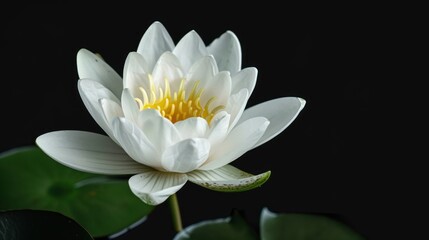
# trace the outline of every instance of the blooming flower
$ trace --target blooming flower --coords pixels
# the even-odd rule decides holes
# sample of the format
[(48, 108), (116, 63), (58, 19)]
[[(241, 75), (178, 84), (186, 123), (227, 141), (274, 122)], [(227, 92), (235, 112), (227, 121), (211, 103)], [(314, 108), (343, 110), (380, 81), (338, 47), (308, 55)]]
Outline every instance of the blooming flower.
[(85, 106), (95, 120), (108, 136), (100, 134), (81, 131), (57, 131), (44, 134), (36, 138), (36, 143), (44, 152), (57, 161), (69, 167), (82, 171), (101, 174), (130, 174), (129, 185), (133, 193), (147, 204), (156, 205), (162, 203), (171, 195), (177, 192), (188, 181), (213, 190), (224, 191), (245, 191), (261, 185), (270, 177), (270, 171), (257, 175), (253, 175), (233, 167), (230, 163), (248, 151), (261, 145), (279, 134), (294, 120), (306, 103), (303, 99), (296, 97), (287, 97), (275, 99), (244, 109), (255, 86), (257, 77), (257, 69), (253, 67), (241, 69), (241, 47), (236, 35), (228, 30), (207, 47), (195, 31), (190, 31), (175, 45), (165, 27), (159, 22), (154, 22), (143, 35), (136, 52), (129, 53), (126, 60), (122, 77), (97, 55), (85, 49), (81, 49), (77, 55), (78, 89)]

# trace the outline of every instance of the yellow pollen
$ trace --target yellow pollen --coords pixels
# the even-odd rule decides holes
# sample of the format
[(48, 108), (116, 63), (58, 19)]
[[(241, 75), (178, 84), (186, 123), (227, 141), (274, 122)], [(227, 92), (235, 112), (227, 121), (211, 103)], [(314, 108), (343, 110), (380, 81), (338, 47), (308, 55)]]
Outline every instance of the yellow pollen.
[(205, 119), (210, 124), (211, 121), (216, 113), (225, 108), (221, 105), (211, 108), (210, 105), (215, 101), (216, 97), (211, 97), (203, 107), (199, 101), (204, 90), (199, 88), (198, 89), (199, 81), (196, 81), (193, 86), (191, 91), (187, 97), (185, 90), (185, 86), (184, 79), (182, 79), (178, 90), (172, 93), (171, 92), (170, 85), (168, 79), (164, 79), (164, 90), (160, 86), (157, 90), (151, 75), (149, 75), (149, 89), (139, 88), (141, 92), (141, 98), (135, 98), (140, 110), (141, 111), (147, 109), (154, 109), (159, 111), (162, 116), (174, 123), (192, 117), (200, 117)]

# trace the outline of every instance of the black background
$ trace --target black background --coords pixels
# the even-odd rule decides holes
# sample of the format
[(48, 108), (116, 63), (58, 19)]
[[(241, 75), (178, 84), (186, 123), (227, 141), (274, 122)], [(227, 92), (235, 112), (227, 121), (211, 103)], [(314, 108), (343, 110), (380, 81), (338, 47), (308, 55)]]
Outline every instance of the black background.
[[(77, 90), (76, 54), (81, 47), (99, 53), (120, 75), (128, 52), (136, 50), (141, 37), (149, 25), (155, 21), (163, 22), (176, 44), (189, 30), (195, 30), (207, 44), (227, 30), (232, 30), (240, 40), (244, 67), (254, 66), (259, 69), (258, 82), (247, 106), (282, 96), (298, 96), (307, 100), (307, 105), (295, 121), (281, 134), (267, 143), (249, 152), (233, 163), (236, 167), (255, 174), (271, 170), (273, 175), (261, 188), (241, 193), (223, 193), (211, 191), (189, 183), (178, 194), (185, 226), (204, 220), (227, 217), (233, 209), (242, 210), (250, 223), (257, 227), (261, 210), (266, 207), (275, 212), (298, 212), (326, 214), (346, 223), (365, 236), (370, 236), (372, 213), (369, 207), (373, 200), (371, 180), (371, 160), (370, 156), (371, 140), (370, 100), (374, 92), (370, 71), (375, 65), (376, 53), (368, 51), (374, 34), (367, 24), (368, 13), (355, 14), (354, 7), (344, 7), (340, 14), (329, 6), (308, 6), (301, 8), (273, 4), (232, 6), (218, 2), (201, 2), (191, 5), (162, 3), (158, 4), (118, 5), (108, 8), (74, 4), (24, 5), (1, 9), (1, 92), (0, 96), (2, 132), (0, 150), (4, 151), (15, 147), (33, 145), (36, 137), (50, 131), (71, 129), (101, 132), (82, 103)], [(117, 239), (154, 239), (170, 239), (174, 236), (167, 203), (156, 208), (145, 223), (133, 229)]]

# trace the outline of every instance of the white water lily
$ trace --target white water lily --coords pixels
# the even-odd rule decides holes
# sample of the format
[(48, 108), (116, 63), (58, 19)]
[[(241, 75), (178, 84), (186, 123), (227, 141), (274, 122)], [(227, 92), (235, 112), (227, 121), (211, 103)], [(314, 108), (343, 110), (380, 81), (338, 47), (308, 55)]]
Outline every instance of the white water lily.
[(275, 99), (244, 109), (255, 86), (257, 77), (257, 69), (253, 67), (241, 69), (241, 46), (234, 32), (228, 31), (206, 46), (196, 31), (190, 31), (175, 45), (166, 29), (160, 22), (154, 22), (147, 30), (143, 36), (136, 52), (129, 53), (125, 63), (122, 77), (97, 55), (85, 49), (81, 49), (77, 54), (78, 84), (79, 93), (88, 111), (107, 135), (80, 131), (57, 131), (44, 134), (37, 138), (36, 143), (44, 152), (57, 161), (71, 168), (91, 173), (121, 175), (133, 175), (129, 180), (129, 185), (133, 193), (147, 204), (156, 205), (161, 203), (184, 186), (189, 181), (207, 188), (220, 191), (245, 191), (261, 185), (270, 177), (270, 171), (256, 175), (248, 174), (229, 164), (248, 151), (261, 145), (279, 134), (294, 120), (305, 105), (305, 101), (297, 97), (287, 97)]

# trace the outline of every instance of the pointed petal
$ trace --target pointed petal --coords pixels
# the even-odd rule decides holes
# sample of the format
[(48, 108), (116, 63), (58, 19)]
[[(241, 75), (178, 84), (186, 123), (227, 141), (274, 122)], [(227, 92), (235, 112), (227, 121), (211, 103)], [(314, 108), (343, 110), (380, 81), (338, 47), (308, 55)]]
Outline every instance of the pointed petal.
[(207, 139), (199, 138), (191, 138), (179, 142), (169, 147), (163, 152), (162, 157), (162, 163), (165, 170), (172, 172), (177, 172), (184, 173), (192, 171), (196, 169), (208, 158), (210, 150), (210, 144)]
[(157, 60), (164, 52), (168, 51), (172, 51), (174, 47), (174, 43), (171, 37), (165, 28), (160, 22), (156, 21), (147, 29), (142, 38), (136, 51), (143, 56), (147, 62), (148, 69), (153, 69)]
[(197, 170), (192, 172), (188, 174), (189, 181), (190, 181), (201, 186), (212, 190), (226, 192), (237, 192), (250, 190), (260, 186), (267, 181), (270, 176), (271, 171), (266, 172), (258, 175), (253, 175), (246, 172), (240, 170), (230, 165), (226, 165), (218, 169), (206, 171)]
[(123, 80), (124, 84), (123, 88), (129, 88), (133, 97), (141, 97), (141, 93), (138, 87), (142, 87), (149, 90), (149, 84), (148, 75), (153, 70), (148, 68), (146, 60), (138, 53), (134, 52), (130, 52), (127, 57), (125, 62), (123, 74), (125, 79)]
[[(161, 55), (155, 66), (152, 74), (154, 83), (156, 87), (161, 87), (164, 91), (165, 87), (165, 81), (166, 79), (169, 83), (172, 91), (177, 90), (184, 75), (182, 69), (180, 62), (175, 55), (170, 52), (166, 52)], [(144, 89), (150, 89), (149, 87)], [(158, 92), (155, 93), (158, 94)]]
[(125, 151), (136, 161), (140, 162), (142, 164), (155, 168), (160, 169), (162, 168), (160, 160), (161, 155), (157, 149), (153, 145), (144, 133), (133, 123), (124, 118), (117, 118), (112, 121), (112, 125), (115, 136), (117, 140)]
[(140, 112), (138, 119), (138, 124), (140, 128), (144, 133), (153, 145), (159, 152), (163, 152), (167, 147), (176, 143), (181, 140), (180, 134), (175, 127), (172, 122), (165, 118), (160, 115), (159, 111), (152, 109), (147, 109)]
[(213, 54), (218, 64), (220, 71), (228, 71), (232, 74), (238, 72), (241, 68), (241, 64), (242, 58), (240, 42), (234, 33), (230, 31), (227, 31), (218, 38), (213, 41), (207, 48), (210, 54)]
[(255, 87), (257, 79), (257, 75), (258, 73), (257, 69), (253, 67), (249, 67), (242, 70), (232, 76), (232, 89), (231, 93), (234, 94), (238, 92), (242, 89), (245, 88), (247, 89), (249, 93), (249, 98), (252, 93)]
[(84, 104), (91, 115), (97, 123), (112, 139), (116, 141), (112, 131), (109, 124), (106, 122), (103, 111), (99, 102), (100, 99), (109, 99), (115, 102), (119, 103), (119, 101), (113, 93), (98, 82), (92, 80), (82, 79), (78, 81), (78, 90)]
[(148, 64), (146, 60), (140, 53), (136, 52), (130, 52), (127, 57), (124, 66), (124, 76), (126, 72), (131, 72), (139, 74), (147, 74), (151, 73), (153, 69), (149, 68)]
[(156, 205), (160, 204), (166, 200), (169, 196), (175, 193), (183, 187), (187, 181), (187, 176), (184, 174), (170, 173), (153, 171), (140, 174), (133, 176), (129, 179), (129, 184), (130, 188), (134, 194), (147, 204), (152, 205)]
[(194, 31), (191, 31), (183, 37), (178, 43), (176, 47), (174, 48), (173, 53), (177, 56), (181, 63), (184, 71), (186, 73), (194, 63), (202, 57), (208, 55), (206, 47), (204, 43), (198, 34)]
[(206, 136), (206, 132), (209, 127), (206, 120), (202, 118), (198, 117), (191, 117), (193, 118), (189, 118), (182, 121), (177, 122), (174, 124), (179, 133), (182, 139), (193, 138), (197, 138), (204, 137)]
[(100, 83), (108, 89), (118, 98), (119, 98), (122, 91), (122, 79), (106, 62), (96, 55), (86, 49), (81, 49), (77, 55), (77, 66), (78, 74), (80, 79), (91, 79), (96, 81)]
[(269, 123), (268, 119), (261, 117), (257, 117), (248, 120), (242, 123), (232, 130), (222, 144), (222, 147), (217, 148), (215, 152), (212, 152), (210, 158), (199, 168), (202, 170), (212, 170), (223, 166), (235, 160), (251, 149), (264, 133)]
[(246, 89), (242, 89), (237, 93), (233, 95), (230, 96), (229, 100), (225, 109), (225, 111), (226, 111), (231, 114), (229, 129), (230, 130), (236, 125), (245, 109), (247, 102), (249, 98), (248, 90)]
[(126, 118), (136, 123), (137, 123), (138, 115), (139, 111), (140, 113), (138, 106), (136, 102), (132, 96), (130, 90), (127, 88), (126, 87), (123, 91), (121, 98), (121, 104), (124, 115)]
[(132, 159), (115, 143), (108, 137), (100, 134), (80, 131), (57, 131), (44, 134), (40, 136), (36, 139), (36, 144), (49, 156), (60, 163), (77, 170), (91, 173), (102, 174), (114, 174), (118, 175), (125, 174), (134, 174), (150, 170), (149, 168), (136, 162)]
[(270, 140), (279, 134), (283, 131), (293, 122), (300, 112), (304, 107), (306, 103), (304, 99), (296, 97), (285, 97), (271, 100), (251, 107), (245, 110), (241, 117), (240, 122), (246, 121), (247, 119), (252, 118), (257, 116), (261, 116), (267, 118), (270, 122), (269, 126), (264, 134), (255, 145), (253, 148), (255, 148), (266, 142)]

